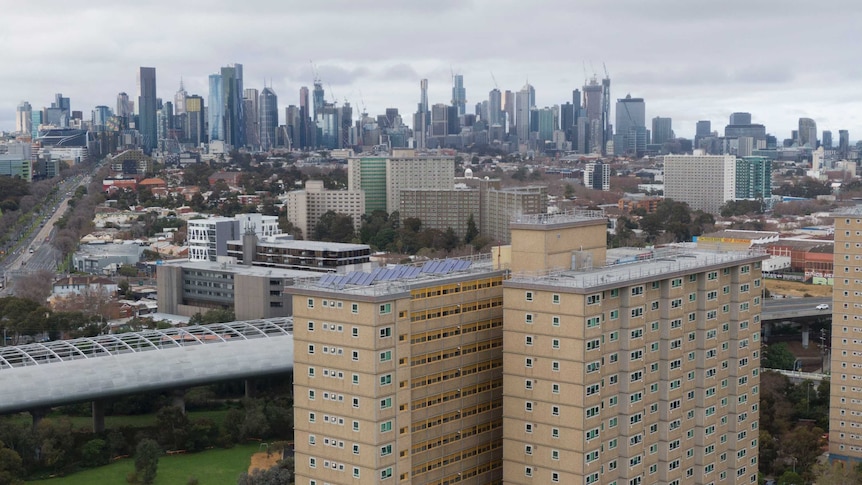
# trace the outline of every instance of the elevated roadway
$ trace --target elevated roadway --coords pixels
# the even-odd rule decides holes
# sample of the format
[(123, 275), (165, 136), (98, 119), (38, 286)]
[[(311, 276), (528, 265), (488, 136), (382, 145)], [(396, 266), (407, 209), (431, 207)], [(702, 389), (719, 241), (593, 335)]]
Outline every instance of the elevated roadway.
[(146, 331), (48, 342), (0, 348), (0, 413), (28, 411), (83, 401), (97, 401), (124, 395), (157, 390), (180, 389), (219, 381), (250, 378), (288, 372), (293, 369), (293, 318), (269, 319)]
[[(763, 301), (761, 316), (761, 321), (784, 320), (789, 320), (800, 318), (822, 316), (827, 316), (831, 318), (831, 312), (832, 298), (822, 298), (806, 297), (804, 298), (768, 299)], [(830, 305), (828, 309), (820, 310), (815, 307), (821, 304), (825, 304)]]

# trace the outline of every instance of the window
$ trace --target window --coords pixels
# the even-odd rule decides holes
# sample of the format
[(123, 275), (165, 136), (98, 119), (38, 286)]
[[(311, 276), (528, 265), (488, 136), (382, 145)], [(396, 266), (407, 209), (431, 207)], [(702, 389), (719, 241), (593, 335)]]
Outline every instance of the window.
[(384, 304), (380, 304), (379, 307), (379, 314), (384, 315), (382, 314), (387, 314), (391, 313), (391, 303), (386, 303)]
[(359, 352), (357, 351), (352, 351), (352, 360), (354, 361), (358, 361), (359, 359)]
[(634, 296), (642, 295), (644, 292), (644, 287), (642, 286), (636, 286), (631, 288), (631, 295)]
[(552, 393), (557, 394), (561, 393), (560, 392), (560, 385), (556, 383), (553, 383), (552, 386)]
[(528, 324), (532, 324), (533, 322), (533, 314), (527, 313), (525, 316), (525, 323)]
[(393, 351), (389, 350), (388, 351), (380, 352), (379, 355), (379, 361), (382, 362), (386, 362), (391, 360), (392, 358), (392, 352)]
[(359, 308), (357, 303), (352, 303), (351, 306), (351, 312), (354, 314), (358, 314), (358, 310)]
[(315, 390), (311, 389), (308, 392), (308, 399), (310, 400), (314, 400), (315, 398)]
[(387, 338), (392, 336), (392, 328), (390, 327), (379, 328), (379, 338)]
[(671, 284), (672, 288), (677, 288), (682, 286), (682, 279), (680, 278), (676, 278), (671, 281)]
[(388, 467), (380, 471), (380, 479), (383, 480), (387, 479), (391, 477), (393, 472), (391, 467)]
[(388, 444), (383, 446), (380, 449), (380, 455), (381, 457), (390, 455), (392, 452), (392, 444)]
[(531, 379), (526, 379), (525, 382), (525, 389), (530, 390), (534, 389), (533, 388), (533, 380)]
[(532, 291), (528, 291), (525, 293), (525, 297), (526, 301), (533, 301), (533, 293)]
[(644, 311), (642, 306), (640, 307), (632, 308), (631, 311), (631, 317), (634, 318), (642, 316)]
[(308, 376), (310, 377), (314, 377), (315, 375), (315, 368), (313, 367), (309, 367), (308, 370)]
[(552, 303), (555, 304), (559, 304), (560, 302), (560, 295), (558, 294), (553, 294), (552, 297)]
[(358, 337), (359, 335), (359, 331), (358, 327), (352, 327), (352, 337)]
[(587, 296), (587, 305), (591, 305), (600, 303), (601, 299), (601, 294), (595, 294)]
[(525, 367), (530, 368), (534, 367), (533, 366), (533, 358), (531, 357), (526, 357), (525, 360)]
[(611, 310), (609, 316), (610, 320), (615, 320), (619, 318), (619, 311), (617, 310)]
[(314, 326), (315, 326), (313, 321), (308, 321), (307, 327), (309, 332), (313, 332), (314, 330)]
[(555, 483), (559, 482), (560, 476), (558, 472), (552, 472), (551, 477), (552, 482), (556, 482)]
[(381, 410), (391, 408), (392, 406), (392, 400), (391, 396), (386, 398), (380, 400), (380, 408)]
[(360, 407), (360, 403), (359, 398), (354, 397), (353, 399), (352, 397), (352, 404), (353, 408), (358, 408)]
[(526, 446), (525, 444), (525, 454), (528, 455), (532, 455), (533, 453), (533, 445), (531, 445), (527, 444)]
[(561, 326), (560, 325), (560, 317), (558, 316), (553, 316), (552, 319), (552, 326), (557, 327)]
[[(600, 317), (590, 317), (592, 318), (588, 318), (586, 324), (587, 328), (594, 328), (599, 326), (601, 321)], [(558, 318), (560, 317), (554, 317), (555, 322), (555, 326), (558, 326)]]
[(315, 352), (315, 348), (314, 344), (309, 344), (308, 347), (308, 354), (314, 354)]
[(552, 348), (555, 349), (559, 349), (560, 347), (560, 340), (558, 339), (553, 339), (552, 342)]
[(525, 468), (525, 472), (524, 472), (526, 477), (532, 477), (533, 475), (533, 468), (530, 466), (526, 466)]
[(557, 372), (560, 370), (560, 363), (557, 361), (553, 361), (552, 364), (552, 371)]
[(309, 467), (312, 468), (316, 468), (316, 458), (312, 457), (309, 457)]
[(381, 386), (390, 385), (392, 381), (392, 377), (391, 374), (387, 374), (380, 376), (380, 384)]
[(613, 298), (618, 297), (619, 295), (619, 289), (617, 288), (615, 289), (610, 290), (610, 297)]
[(314, 308), (314, 299), (312, 298), (308, 298), (307, 301), (307, 308), (312, 309)]
[(310, 412), (309, 415), (308, 422), (310, 423), (314, 423), (316, 419), (316, 415), (314, 412)]
[(533, 336), (529, 335), (528, 335), (526, 336), (525, 337), (525, 345), (529, 346), (533, 345)]
[(525, 401), (525, 411), (530, 412), (534, 411), (533, 410), (533, 402), (531, 401)]

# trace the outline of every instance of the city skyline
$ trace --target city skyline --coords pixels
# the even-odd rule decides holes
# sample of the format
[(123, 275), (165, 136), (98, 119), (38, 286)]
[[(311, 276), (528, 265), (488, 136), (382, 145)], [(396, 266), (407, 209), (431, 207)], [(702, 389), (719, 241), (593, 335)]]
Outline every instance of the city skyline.
[[(14, 131), (16, 106), (26, 100), (36, 109), (49, 105), (54, 93), (62, 92), (86, 118), (96, 105), (113, 106), (118, 92), (136, 93), (136, 74), (140, 66), (156, 67), (159, 98), (171, 101), (182, 80), (187, 93), (208, 96), (208, 76), (233, 63), (243, 64), (245, 86), (261, 89), (267, 84), (278, 95), (280, 108), (298, 104), (301, 86), (313, 87), (314, 71), (318, 73), (329, 101), (349, 101), (358, 115), (364, 105), (370, 115), (382, 114), (387, 107), (396, 107), (409, 125), (419, 99), (419, 79), (428, 78), (428, 104), (451, 103), (453, 73), (463, 75), (468, 114), (495, 88), (516, 92), (527, 82), (536, 88), (536, 107), (566, 103), (593, 73), (602, 79), (605, 64), (612, 80), (612, 100), (631, 95), (647, 101), (647, 118), (672, 117), (675, 134), (692, 139), (696, 120), (712, 120), (714, 130), (721, 131), (731, 112), (746, 111), (780, 140), (789, 137), (801, 117), (813, 118), (821, 130), (860, 132), (862, 88), (853, 83), (859, 68), (842, 61), (840, 45), (852, 45), (853, 22), (862, 12), (862, 6), (837, 1), (832, 12), (793, 8), (797, 2), (760, 2), (756, 5), (734, 1), (704, 15), (703, 9), (687, 2), (668, 0), (659, 5), (625, 1), (609, 5), (594, 3), (575, 5), (551, 0), (531, 7), (507, 2), (436, 2), (432, 5), (379, 2), (372, 6), (355, 7), (349, 1), (336, 5), (337, 17), (317, 5), (271, 5), (251, 0), (238, 9), (227, 2), (208, 2), (207, 9), (158, 1), (154, 7), (122, 6), (100, 1), (83, 10), (54, 0), (37, 5), (14, 5), (3, 14), (9, 21), (5, 39), (28, 38), (27, 49), (10, 49), (9, 68), (0, 73), (0, 130)], [(200, 30), (177, 22), (178, 28), (160, 31), (158, 38), (122, 34), (141, 25), (164, 25), (166, 16), (174, 19), (204, 15)], [(649, 32), (645, 49), (631, 49), (631, 32)], [(829, 24), (818, 36), (797, 35), (818, 25)], [(749, 17), (744, 23), (736, 17), (737, 7), (744, 9)], [(43, 27), (39, 36), (29, 34), (36, 22)], [(519, 19), (519, 29), (507, 29), (511, 19)], [(435, 42), (420, 42), (422, 36), (433, 37)], [(441, 24), (451, 34), (440, 37)], [(483, 42), (463, 42), (466, 35)]]

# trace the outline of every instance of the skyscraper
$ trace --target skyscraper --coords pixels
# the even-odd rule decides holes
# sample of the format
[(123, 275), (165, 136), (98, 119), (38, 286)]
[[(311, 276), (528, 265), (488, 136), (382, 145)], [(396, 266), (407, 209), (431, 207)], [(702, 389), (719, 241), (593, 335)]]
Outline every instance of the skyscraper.
[(662, 144), (673, 139), (672, 118), (655, 117), (652, 121), (652, 144)]
[(313, 85), (314, 86), (313, 93), (313, 118), (316, 123), (318, 115), (322, 114), (325, 103), (325, 93), (320, 80), (315, 77)]
[(588, 145), (587, 151), (594, 153), (602, 153), (604, 149), (605, 143), (604, 137), (603, 112), (603, 89), (594, 76), (590, 81), (583, 89), (587, 122), (586, 141)]
[(92, 112), (91, 122), (94, 128), (94, 131), (103, 131), (107, 125), (110, 118), (113, 114), (108, 106), (99, 105), (95, 107)]
[(245, 122), (246, 145), (254, 150), (260, 149), (260, 126), (259, 103), (259, 98), (260, 94), (256, 88), (246, 88), (243, 92), (243, 106)]
[(129, 124), (129, 118), (133, 115), (134, 111), (134, 103), (130, 99), (126, 92), (119, 92), (117, 98), (116, 115), (123, 120), (125, 126), (127, 127)]
[(268, 151), (276, 146), (276, 130), (278, 126), (278, 117), (277, 94), (269, 87), (265, 87), (259, 97), (259, 110), (260, 144), (261, 150)]
[(297, 147), (306, 148), (313, 145), (314, 135), (312, 132), (311, 116), (309, 98), (309, 89), (305, 86), (300, 87), (300, 99), (299, 104), (300, 115), (299, 140), (293, 140), (293, 142)]
[(632, 98), (630, 94), (624, 98), (618, 100), (616, 106), (616, 121), (614, 141), (614, 154), (626, 154), (639, 157), (643, 155), (646, 148), (645, 103), (643, 98)]
[(833, 145), (832, 132), (833, 131), (827, 130), (823, 130), (822, 135), (822, 142), (821, 140), (822, 146), (823, 146), (827, 149), (831, 149)]
[(439, 102), (431, 107), (431, 137), (441, 137), (447, 135), (448, 125), (448, 106)]
[(156, 94), (156, 69), (153, 67), (140, 67), (138, 75), (138, 82), (139, 94), (137, 107), (138, 109), (138, 122), (137, 129), (141, 136), (144, 150), (147, 154), (158, 146), (156, 110), (158, 109), (158, 102)]
[(839, 130), (839, 144), (838, 148), (840, 156), (846, 158), (849, 153), (849, 130)]
[(509, 90), (505, 90), (503, 98), (503, 109), (505, 113), (508, 134), (516, 134), (515, 115), (515, 94)]
[(181, 77), (180, 84), (178, 91), (174, 94), (174, 107), (176, 115), (181, 115), (185, 113), (185, 108), (186, 104), (185, 101), (188, 94), (184, 87), (183, 81)]
[(686, 203), (694, 210), (700, 210), (713, 214), (717, 214), (724, 203), (735, 198), (736, 192), (736, 157), (732, 155), (666, 155), (664, 159), (664, 196), (673, 200)]
[(696, 122), (696, 137), (702, 137), (711, 136), (712, 132), (711, 131), (711, 121), (707, 120), (701, 120)]
[(488, 125), (491, 126), (498, 125), (502, 126), (505, 124), (503, 116), (502, 105), (502, 95), (499, 89), (494, 88), (489, 92), (488, 107)]
[(817, 131), (816, 122), (810, 118), (799, 118), (798, 139), (797, 141), (799, 146), (808, 146), (813, 149), (817, 148)]
[(233, 147), (237, 148), (245, 146), (245, 122), (243, 96), (244, 92), (243, 85), (243, 64), (235, 64), (221, 68), (222, 93), (223, 99), (224, 141)]
[(611, 138), (613, 134), (613, 129), (610, 124), (610, 109), (611, 103), (610, 88), (611, 80), (607, 75), (602, 80), (602, 134), (603, 140), (601, 153), (606, 155), (606, 144), (605, 142)]
[(207, 111), (208, 117), (208, 142), (219, 141), (225, 141), (225, 101), (222, 77), (220, 74), (213, 74), (209, 76), (209, 88), (208, 107)]
[(745, 112), (735, 112), (730, 115), (729, 120), (729, 125), (750, 125), (752, 120), (751, 113)]
[(466, 104), (466, 91), (463, 84), (463, 75), (457, 74), (453, 76), (452, 101), (452, 105), (458, 107), (458, 115), (461, 116), (465, 114)]
[(518, 91), (515, 97), (515, 108), (516, 112), (515, 116), (516, 132), (519, 144), (526, 144), (529, 142), (530, 126), (530, 111), (534, 106), (535, 90), (529, 83), (524, 85), (520, 91)]
[(33, 131), (32, 120), (32, 107), (28, 101), (22, 101), (18, 106), (16, 110), (16, 133), (29, 135)]
[(206, 122), (203, 97), (196, 95), (191, 95), (185, 97), (185, 115), (186, 125), (184, 130), (187, 141), (199, 147), (201, 143), (206, 142)]
[(429, 109), (427, 93), (428, 87), (428, 80), (423, 78), (420, 82), (420, 100), (414, 122), (414, 135), (417, 149), (423, 149), (427, 148), (428, 123)]

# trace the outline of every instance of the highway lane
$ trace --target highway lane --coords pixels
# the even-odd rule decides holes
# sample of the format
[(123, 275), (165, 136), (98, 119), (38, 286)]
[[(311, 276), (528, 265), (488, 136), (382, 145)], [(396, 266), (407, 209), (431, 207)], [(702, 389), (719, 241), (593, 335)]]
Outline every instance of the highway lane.
[[(806, 297), (802, 298), (767, 299), (763, 301), (761, 316), (761, 320), (778, 320), (783, 318), (810, 317), (820, 315), (831, 316), (832, 308), (832, 299), (819, 297)], [(829, 305), (829, 309), (819, 310), (815, 307), (821, 304), (825, 304)]]

